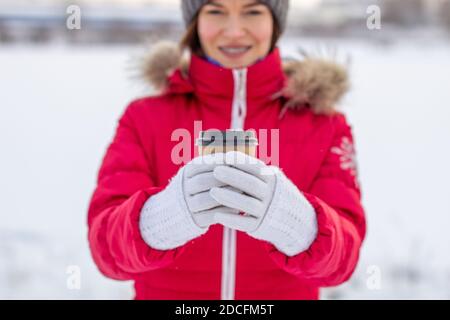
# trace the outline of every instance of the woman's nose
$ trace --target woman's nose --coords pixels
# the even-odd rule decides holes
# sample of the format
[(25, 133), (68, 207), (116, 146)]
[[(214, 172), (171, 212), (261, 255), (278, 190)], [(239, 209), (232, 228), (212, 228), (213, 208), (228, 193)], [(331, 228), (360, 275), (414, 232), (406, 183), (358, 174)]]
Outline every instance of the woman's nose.
[(224, 34), (229, 37), (236, 38), (245, 35), (245, 29), (244, 25), (239, 17), (233, 17), (228, 20), (228, 21), (225, 27), (225, 29)]

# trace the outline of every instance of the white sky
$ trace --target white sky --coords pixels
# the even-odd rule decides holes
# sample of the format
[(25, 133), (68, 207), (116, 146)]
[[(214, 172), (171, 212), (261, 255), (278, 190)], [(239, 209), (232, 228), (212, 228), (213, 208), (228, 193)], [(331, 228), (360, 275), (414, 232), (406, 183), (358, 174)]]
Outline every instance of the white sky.
[[(78, 2), (86, 2), (98, 4), (118, 3), (122, 4), (137, 5), (153, 3), (168, 5), (179, 5), (181, 0), (78, 0)], [(9, 4), (14, 3), (19, 4), (31, 4), (29, 5), (37, 4), (60, 3), (62, 0), (0, 0), (0, 5), (5, 4)], [(291, 0), (291, 6), (294, 7), (303, 7), (301, 8), (313, 7), (320, 3), (323, 0)]]
[[(320, 0), (291, 0), (291, 5), (294, 7), (313, 7), (320, 3), (322, 1)], [(178, 5), (181, 0), (126, 0), (126, 2), (136, 2), (140, 3), (144, 2), (149, 3), (158, 3), (167, 4)], [(107, 0), (99, 0), (102, 1), (109, 1)]]

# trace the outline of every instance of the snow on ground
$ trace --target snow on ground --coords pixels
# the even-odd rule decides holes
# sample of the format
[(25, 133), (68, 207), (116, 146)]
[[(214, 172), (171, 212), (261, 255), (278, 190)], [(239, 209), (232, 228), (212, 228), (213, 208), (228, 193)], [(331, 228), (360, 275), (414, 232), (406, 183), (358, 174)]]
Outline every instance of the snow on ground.
[[(133, 297), (132, 283), (108, 280), (100, 274), (90, 256), (87, 240), (86, 213), (100, 162), (114, 132), (118, 118), (129, 101), (147, 93), (144, 85), (130, 79), (129, 58), (141, 50), (136, 47), (111, 47), (91, 48), (56, 46), (43, 47), (3, 46), (0, 50), (0, 200), (0, 298), (128, 299)], [(449, 120), (450, 46), (436, 43), (426, 45), (399, 43), (387, 47), (352, 41), (338, 41), (337, 46), (342, 59), (348, 53), (351, 57), (352, 90), (342, 105), (354, 129), (364, 201), (367, 212), (368, 232), (358, 267), (351, 281), (339, 287), (322, 291), (324, 299), (433, 298), (450, 298), (450, 232), (450, 203), (447, 183), (450, 179)], [(298, 46), (314, 49), (325, 42), (312, 39), (282, 39), (282, 54), (295, 54)], [(81, 289), (70, 289), (71, 266), (77, 266), (81, 273)]]

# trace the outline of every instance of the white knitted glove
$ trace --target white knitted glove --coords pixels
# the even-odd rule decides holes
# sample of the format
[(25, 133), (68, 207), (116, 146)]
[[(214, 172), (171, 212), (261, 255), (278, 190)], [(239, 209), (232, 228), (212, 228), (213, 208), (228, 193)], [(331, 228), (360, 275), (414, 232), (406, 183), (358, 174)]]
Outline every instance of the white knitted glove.
[(215, 221), (227, 227), (245, 232), (257, 239), (270, 242), (279, 250), (290, 257), (308, 249), (316, 237), (318, 228), (315, 210), (300, 191), (285, 175), (278, 167), (268, 166), (260, 160), (240, 152), (227, 152), (224, 165), (217, 166), (214, 170), (214, 175), (218, 180), (243, 192), (241, 193), (219, 187), (213, 187), (210, 192), (211, 196), (222, 205), (237, 209), (245, 213), (245, 215), (219, 212), (215, 213)]
[(164, 190), (150, 197), (145, 203), (141, 212), (139, 224), (141, 234), (143, 239), (150, 247), (161, 250), (166, 250), (178, 247), (207, 232), (210, 225), (215, 223), (214, 218), (214, 213), (231, 213), (238, 214), (238, 210), (224, 207), (212, 198), (209, 193), (211, 188), (224, 186), (224, 184), (213, 177), (213, 171), (216, 166), (224, 163), (224, 153), (217, 153), (213, 155), (196, 157), (180, 169)]

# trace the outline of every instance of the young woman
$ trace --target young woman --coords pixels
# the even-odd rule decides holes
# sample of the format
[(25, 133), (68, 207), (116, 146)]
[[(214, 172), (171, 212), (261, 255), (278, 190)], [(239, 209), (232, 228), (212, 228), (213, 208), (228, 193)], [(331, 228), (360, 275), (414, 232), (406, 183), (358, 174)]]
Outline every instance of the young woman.
[[(319, 299), (319, 287), (339, 285), (349, 279), (355, 269), (366, 230), (365, 219), (358, 182), (352, 132), (343, 114), (335, 110), (335, 105), (348, 87), (345, 69), (333, 63), (308, 58), (302, 61), (282, 61), (277, 42), (285, 27), (289, 0), (182, 0), (182, 10), (187, 29), (179, 47), (164, 42), (155, 46), (144, 69), (147, 76), (160, 93), (131, 102), (120, 118), (115, 136), (107, 150), (98, 175), (98, 184), (90, 203), (88, 217), (90, 247), (94, 259), (101, 272), (108, 277), (120, 280), (134, 280), (137, 299)], [(278, 155), (271, 164), (239, 152), (196, 157), (194, 142), (201, 124), (201, 129), (254, 129), (260, 141), (259, 153), (263, 144)], [(190, 137), (182, 156), (177, 153), (181, 135)]]

